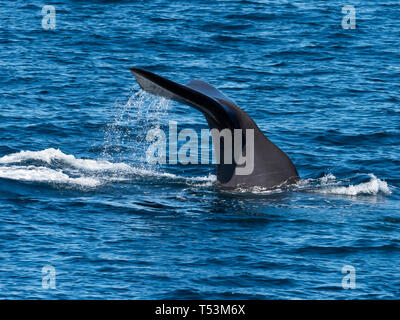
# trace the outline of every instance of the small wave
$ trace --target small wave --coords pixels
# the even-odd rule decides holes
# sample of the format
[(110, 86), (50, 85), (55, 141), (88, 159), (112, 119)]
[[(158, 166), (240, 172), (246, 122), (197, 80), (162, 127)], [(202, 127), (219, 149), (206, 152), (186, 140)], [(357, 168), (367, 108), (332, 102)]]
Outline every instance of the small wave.
[(336, 186), (325, 188), (324, 187), (317, 191), (320, 193), (327, 194), (333, 194), (354, 196), (359, 195), (375, 195), (380, 194), (389, 195), (392, 193), (388, 184), (384, 181), (379, 179), (374, 175), (370, 173), (370, 181), (364, 182), (354, 185), (351, 184), (347, 186)]
[(392, 192), (387, 182), (378, 178), (373, 174), (368, 174), (369, 178), (369, 181), (354, 183), (352, 184), (347, 181), (338, 180), (331, 172), (318, 179), (306, 179), (299, 181), (295, 187), (296, 189), (316, 193), (338, 195), (354, 196), (363, 195), (376, 195), (381, 194), (386, 195), (390, 195)]
[(63, 153), (58, 149), (50, 148), (45, 150), (37, 151), (22, 151), (9, 155), (3, 156), (0, 160), (0, 164), (21, 163), (26, 161), (30, 161), (35, 160), (44, 162), (48, 164), (51, 164), (56, 161), (63, 162), (75, 168), (80, 169), (91, 171), (118, 170), (128, 170), (131, 168), (129, 165), (122, 163), (112, 163), (108, 161), (104, 160), (78, 159), (72, 155), (68, 155)]

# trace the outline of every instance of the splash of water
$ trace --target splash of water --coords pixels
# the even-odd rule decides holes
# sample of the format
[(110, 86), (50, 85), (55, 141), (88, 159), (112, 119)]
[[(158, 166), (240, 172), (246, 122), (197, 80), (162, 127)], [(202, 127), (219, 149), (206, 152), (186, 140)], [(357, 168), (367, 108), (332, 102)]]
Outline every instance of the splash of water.
[[(105, 132), (105, 145), (101, 156), (109, 160), (79, 159), (72, 155), (68, 155), (57, 149), (51, 148), (39, 151), (24, 151), (4, 156), (0, 160), (0, 178), (14, 179), (15, 180), (76, 185), (84, 187), (97, 187), (110, 182), (130, 180), (134, 176), (150, 176), (178, 180), (201, 188), (213, 185), (216, 180), (215, 174), (202, 177), (184, 177), (164, 172), (156, 165), (149, 165), (146, 160), (146, 151), (149, 144), (146, 140), (147, 131), (158, 128), (167, 123), (168, 110), (170, 105), (169, 101), (163, 98), (157, 98), (141, 90), (132, 95), (125, 104), (116, 104), (116, 112), (113, 123), (108, 126)], [(388, 184), (371, 173), (369, 181), (353, 184), (349, 184), (344, 181), (337, 180), (333, 174), (329, 174), (317, 179), (305, 179), (290, 188), (298, 191), (351, 196), (364, 195), (390, 195), (392, 191)], [(240, 189), (233, 191), (241, 193), (269, 194), (285, 192), (289, 189), (282, 186), (271, 190), (260, 187)]]
[(146, 168), (154, 168), (154, 166), (147, 163), (145, 154), (149, 144), (146, 140), (147, 132), (152, 129), (159, 128), (168, 121), (167, 119), (170, 103), (167, 99), (155, 97), (141, 90), (132, 95), (126, 103), (116, 103), (115, 109), (117, 110), (114, 119), (113, 123), (107, 126), (105, 133), (105, 145), (103, 149), (102, 156), (113, 161), (126, 161), (134, 163), (135, 167)]
[(38, 151), (22, 151), (4, 156), (0, 160), (0, 178), (11, 179), (21, 181), (40, 182), (52, 184), (61, 184), (84, 187), (97, 187), (111, 182), (131, 180), (132, 178), (149, 176), (174, 180), (190, 184), (213, 184), (217, 178), (213, 175), (202, 177), (185, 177), (165, 172), (157, 165), (151, 165), (146, 160), (146, 151), (149, 144), (146, 140), (146, 136), (149, 130), (158, 128), (167, 123), (168, 110), (170, 104), (168, 100), (150, 95), (141, 90), (131, 95), (126, 103), (116, 103), (116, 113), (113, 121), (107, 128), (105, 132), (105, 144), (102, 154), (102, 159), (82, 159), (63, 153), (60, 149), (51, 148)]
[(148, 168), (151, 166), (147, 163), (145, 155), (148, 144), (146, 137), (148, 131), (152, 129), (159, 128), (166, 122), (170, 102), (163, 98), (155, 97), (141, 90), (132, 95), (126, 103), (116, 103), (115, 109), (117, 110), (113, 122), (105, 129), (105, 144), (101, 155), (107, 159), (121, 161), (127, 161), (132, 162), (137, 166), (143, 168)]

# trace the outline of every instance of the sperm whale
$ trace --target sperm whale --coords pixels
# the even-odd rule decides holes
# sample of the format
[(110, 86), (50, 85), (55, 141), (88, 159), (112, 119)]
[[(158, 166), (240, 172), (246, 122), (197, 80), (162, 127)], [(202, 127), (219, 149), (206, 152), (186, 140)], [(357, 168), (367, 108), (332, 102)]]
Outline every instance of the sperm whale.
[[(265, 136), (250, 116), (240, 108), (230, 99), (214, 87), (206, 82), (199, 80), (192, 80), (187, 85), (182, 85), (146, 70), (138, 68), (129, 68), (142, 89), (154, 95), (159, 96), (191, 106), (203, 113), (210, 129), (216, 129), (220, 131), (227, 129), (233, 132), (240, 129), (244, 132), (251, 129), (253, 133), (253, 157), (254, 165), (251, 172), (247, 174), (237, 174), (241, 164), (237, 159), (229, 163), (223, 160), (217, 163), (217, 180), (220, 187), (228, 189), (242, 187), (248, 188), (257, 186), (265, 188), (269, 188), (296, 183), (300, 178), (296, 168), (288, 156)], [(214, 148), (218, 148), (217, 154), (224, 154), (227, 150), (233, 154), (235, 150), (226, 143), (224, 138), (224, 143), (216, 145), (214, 140)], [(240, 154), (248, 152), (246, 145), (250, 143), (243, 133)]]

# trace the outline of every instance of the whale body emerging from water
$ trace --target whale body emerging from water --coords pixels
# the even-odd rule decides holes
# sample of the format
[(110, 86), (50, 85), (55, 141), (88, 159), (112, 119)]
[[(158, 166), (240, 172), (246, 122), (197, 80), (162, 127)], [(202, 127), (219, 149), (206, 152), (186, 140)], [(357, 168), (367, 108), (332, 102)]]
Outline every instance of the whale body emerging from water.
[(208, 83), (198, 80), (192, 80), (187, 85), (182, 85), (143, 69), (131, 68), (132, 73), (142, 89), (152, 94), (189, 105), (202, 112), (206, 119), (210, 128), (220, 130), (229, 129), (232, 133), (237, 129), (241, 129), (243, 133), (241, 143), (242, 155), (248, 151), (245, 132), (249, 129), (253, 131), (254, 137), (253, 143), (254, 147), (252, 172), (245, 174), (238, 174), (238, 170), (243, 164), (235, 160), (233, 147), (228, 147), (225, 141), (217, 146), (214, 142), (214, 148), (220, 148), (215, 152), (221, 155), (225, 154), (227, 147), (231, 153), (233, 161), (225, 161), (223, 156), (217, 164), (217, 175), (218, 185), (224, 188), (236, 188), (240, 187), (249, 188), (253, 187), (274, 188), (295, 183), (300, 179), (297, 171), (294, 165), (287, 155), (266, 137), (247, 113), (240, 109), (234, 102)]

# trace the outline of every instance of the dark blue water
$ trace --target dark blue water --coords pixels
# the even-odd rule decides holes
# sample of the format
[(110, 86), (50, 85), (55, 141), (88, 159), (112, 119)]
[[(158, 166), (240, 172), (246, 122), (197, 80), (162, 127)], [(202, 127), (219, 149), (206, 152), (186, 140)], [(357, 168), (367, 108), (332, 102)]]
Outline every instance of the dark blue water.
[[(398, 1), (255, 1), (73, 1), (50, 1), (56, 10), (56, 30), (42, 29), (42, 1), (0, 1), (0, 298), (132, 299), (187, 298), (248, 299), (331, 299), (400, 298), (400, 159), (400, 75), (400, 5)], [(132, 66), (142, 67), (183, 83), (193, 78), (202, 79), (217, 87), (250, 114), (267, 136), (291, 157), (303, 180), (288, 190), (221, 191), (215, 185), (214, 167), (210, 165), (179, 165), (149, 166), (144, 159), (146, 131), (153, 127), (165, 127), (169, 120), (177, 121), (180, 128), (206, 129), (207, 125), (202, 115), (194, 109), (176, 103), (170, 104), (142, 93), (129, 71)], [(357, 29), (342, 29), (342, 6), (353, 4), (357, 11)], [(42, 289), (42, 267), (46, 265), (54, 266), (56, 273), (56, 289)], [(342, 267), (352, 265), (356, 272), (356, 289), (342, 289)]]

